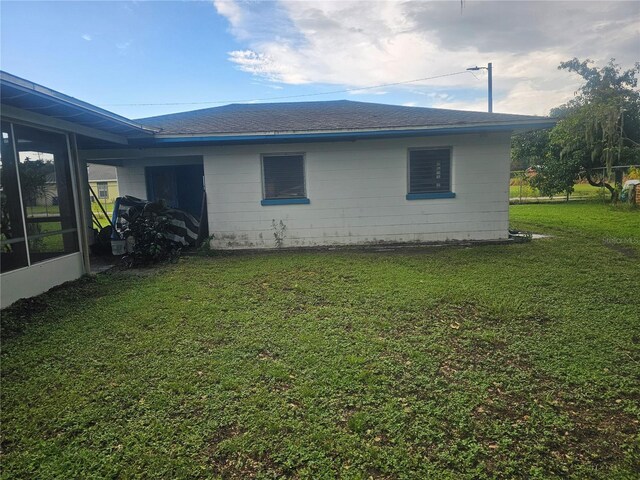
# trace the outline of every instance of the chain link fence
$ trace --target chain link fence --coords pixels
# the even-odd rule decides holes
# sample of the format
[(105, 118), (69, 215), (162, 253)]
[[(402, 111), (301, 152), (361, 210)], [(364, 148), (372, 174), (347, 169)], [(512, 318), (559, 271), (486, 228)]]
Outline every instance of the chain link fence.
[[(525, 170), (514, 170), (510, 171), (509, 192), (510, 203), (514, 204), (523, 203), (531, 203), (554, 202), (582, 200), (597, 200), (609, 203), (611, 196), (609, 190), (603, 186), (599, 187), (592, 186), (585, 180), (576, 183), (572, 194), (557, 195), (552, 197), (542, 195), (534, 185), (533, 179), (537, 176), (535, 169), (531, 168)], [(592, 170), (593, 177), (597, 182), (602, 177), (609, 185), (622, 185), (629, 179), (640, 179), (640, 165), (614, 166), (608, 175), (605, 167)]]

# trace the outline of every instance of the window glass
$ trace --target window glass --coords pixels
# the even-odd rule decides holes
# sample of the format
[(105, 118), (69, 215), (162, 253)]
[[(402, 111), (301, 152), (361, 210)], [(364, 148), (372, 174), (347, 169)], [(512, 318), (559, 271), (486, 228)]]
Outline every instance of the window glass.
[(409, 151), (409, 193), (413, 194), (418, 193), (426, 193), (451, 192), (451, 150), (448, 148), (435, 148), (433, 149), (418, 149)]
[(76, 227), (76, 220), (67, 143), (65, 135), (40, 130), (20, 125), (13, 125), (18, 157), (19, 178), (22, 195), (31, 263), (79, 251)]
[(270, 155), (268, 156), (263, 156), (264, 198), (269, 199), (306, 198), (304, 176), (304, 160), (302, 155)]
[(41, 261), (59, 256), (65, 253), (72, 253), (74, 250), (67, 245), (65, 245), (65, 237), (69, 234), (61, 234), (57, 233), (28, 239), (30, 255), (36, 258), (32, 261)]
[(104, 199), (108, 198), (108, 183), (106, 182), (98, 182), (97, 185), (97, 193), (99, 198)]
[(0, 261), (0, 272), (5, 272), (27, 266), (28, 262), (24, 234), (22, 211), (19, 194), (18, 180), (10, 124), (2, 122), (1, 126), (2, 144), (0, 160), (0, 213), (1, 217), (0, 230), (0, 246), (1, 250)]

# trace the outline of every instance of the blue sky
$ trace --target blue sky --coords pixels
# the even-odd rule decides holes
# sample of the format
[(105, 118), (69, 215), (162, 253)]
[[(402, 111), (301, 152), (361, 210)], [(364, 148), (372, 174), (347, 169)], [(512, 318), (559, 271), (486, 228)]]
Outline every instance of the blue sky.
[[(555, 68), (560, 61), (576, 56), (603, 61), (615, 56), (626, 68), (640, 56), (640, 2), (466, 2), (462, 12), (459, 2), (333, 2), (289, 1), (269, 2), (217, 0), (213, 2), (1, 2), (1, 69), (131, 118), (216, 106), (189, 102), (252, 100), (322, 92), (396, 82), (462, 71), (469, 66), (494, 61), (496, 111), (542, 114), (571, 96), (579, 80)], [(397, 86), (290, 100), (348, 99), (398, 104), (484, 110), (486, 106), (486, 78), (481, 71), (477, 77), (467, 74)], [(180, 105), (119, 105), (146, 103), (185, 103)]]

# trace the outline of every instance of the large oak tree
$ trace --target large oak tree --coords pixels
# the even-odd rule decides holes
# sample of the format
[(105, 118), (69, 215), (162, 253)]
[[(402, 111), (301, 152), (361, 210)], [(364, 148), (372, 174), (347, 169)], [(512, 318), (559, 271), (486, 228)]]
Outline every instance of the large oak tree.
[(551, 115), (560, 119), (557, 125), (548, 133), (532, 132), (514, 137), (512, 157), (515, 161), (532, 163), (538, 173), (531, 181), (545, 196), (560, 193), (571, 193), (576, 180), (584, 178), (592, 185), (606, 188), (611, 194), (612, 200), (616, 200), (619, 188), (610, 179), (613, 166), (640, 163), (640, 95), (637, 88), (637, 76), (640, 71), (640, 63), (623, 72), (613, 59), (603, 68), (594, 67), (590, 60), (581, 61), (575, 58), (561, 63), (558, 68), (581, 75), (584, 82), (572, 100), (552, 110)]

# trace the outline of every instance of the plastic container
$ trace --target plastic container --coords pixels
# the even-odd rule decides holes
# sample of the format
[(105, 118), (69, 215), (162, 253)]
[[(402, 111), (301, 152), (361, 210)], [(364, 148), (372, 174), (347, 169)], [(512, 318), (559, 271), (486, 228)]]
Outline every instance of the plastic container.
[(113, 239), (112, 238), (111, 243), (112, 254), (116, 256), (121, 256), (125, 254), (126, 252), (126, 240), (120, 239)]
[(125, 241), (126, 243), (125, 250), (126, 248), (126, 253), (133, 253), (135, 245), (135, 239), (133, 236), (129, 236)]

